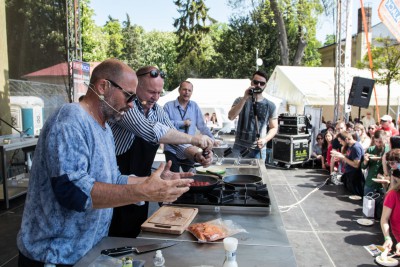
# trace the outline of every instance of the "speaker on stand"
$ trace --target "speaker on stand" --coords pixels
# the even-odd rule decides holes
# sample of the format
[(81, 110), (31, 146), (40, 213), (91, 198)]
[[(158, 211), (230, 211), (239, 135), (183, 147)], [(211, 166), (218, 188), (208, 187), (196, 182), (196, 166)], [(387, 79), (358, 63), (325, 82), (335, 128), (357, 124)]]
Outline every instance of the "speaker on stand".
[(360, 108), (368, 108), (369, 106), (371, 96), (375, 81), (376, 80), (355, 76), (357, 77), (353, 77), (353, 80), (348, 99), (347, 103), (348, 105), (357, 106), (359, 107), (358, 118), (360, 119), (361, 112)]

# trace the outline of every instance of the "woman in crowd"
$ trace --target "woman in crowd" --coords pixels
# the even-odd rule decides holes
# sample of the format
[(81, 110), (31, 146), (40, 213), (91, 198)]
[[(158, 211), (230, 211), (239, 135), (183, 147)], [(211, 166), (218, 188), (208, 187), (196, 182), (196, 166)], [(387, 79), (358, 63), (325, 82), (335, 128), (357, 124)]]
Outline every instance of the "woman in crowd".
[(324, 141), (322, 147), (322, 154), (324, 158), (324, 163), (325, 169), (329, 170), (331, 168), (329, 168), (331, 160), (331, 157), (330, 152), (332, 149), (332, 145), (331, 143), (334, 137), (333, 132), (332, 132), (328, 130), (328, 131), (325, 132), (324, 137)]
[(396, 168), (396, 161), (400, 162), (400, 136), (393, 136), (389, 138), (389, 146), (391, 150), (382, 157), (383, 175), (384, 176), (380, 176), (377, 178), (385, 179), (389, 182), (386, 183), (390, 183), (390, 176), (389, 176), (391, 168)]
[(319, 133), (317, 136), (316, 141), (316, 143), (314, 144), (311, 157), (316, 159), (318, 164), (320, 164), (324, 170), (325, 168), (325, 160), (322, 154), (322, 149), (324, 141), (324, 139), (323, 134)]
[(376, 130), (378, 126), (375, 124), (371, 124), (373, 125), (369, 125), (367, 130), (368, 130), (367, 132), (368, 138), (369, 136), (372, 140), (373, 135)]
[[(382, 214), (380, 222), (383, 235), (385, 241), (383, 245), (384, 249), (390, 251), (393, 245), (393, 241), (390, 234), (390, 229), (397, 242), (400, 242), (400, 169), (393, 169), (391, 176), (391, 180), (393, 181), (393, 185), (387, 194), (385, 198), (384, 203)], [(400, 255), (400, 243), (398, 243), (397, 243), (395, 253)]]
[(364, 149), (365, 152), (369, 146), (374, 145), (374, 144), (371, 143), (371, 139), (367, 134), (363, 125), (359, 123), (357, 123), (354, 127), (355, 131), (357, 134), (359, 139), (359, 143), (361, 144)]
[(210, 121), (211, 119), (212, 124), (216, 125), (218, 122), (217, 123), (217, 118), (216, 113), (212, 113), (211, 117)]

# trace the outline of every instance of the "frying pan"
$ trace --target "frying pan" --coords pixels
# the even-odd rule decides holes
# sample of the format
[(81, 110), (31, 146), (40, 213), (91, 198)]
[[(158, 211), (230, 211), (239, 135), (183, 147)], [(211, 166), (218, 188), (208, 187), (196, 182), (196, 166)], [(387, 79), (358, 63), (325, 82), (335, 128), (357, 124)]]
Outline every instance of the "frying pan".
[(224, 183), (233, 185), (237, 186), (241, 186), (252, 185), (262, 182), (262, 178), (258, 176), (254, 175), (250, 175), (241, 174), (237, 175), (230, 175), (223, 177), (223, 181)]
[(191, 186), (189, 190), (189, 192), (195, 193), (208, 192), (215, 188), (219, 183), (220, 181), (218, 178), (211, 175), (199, 175), (197, 174), (192, 177), (189, 177), (192, 179), (196, 182), (209, 182), (209, 185), (201, 186)]
[(224, 183), (229, 184), (236, 186), (240, 186), (253, 185), (262, 182), (262, 178), (258, 176), (254, 175), (239, 174), (235, 175), (229, 175), (224, 177), (217, 173), (207, 170), (207, 172), (217, 176), (221, 178), (222, 179)]

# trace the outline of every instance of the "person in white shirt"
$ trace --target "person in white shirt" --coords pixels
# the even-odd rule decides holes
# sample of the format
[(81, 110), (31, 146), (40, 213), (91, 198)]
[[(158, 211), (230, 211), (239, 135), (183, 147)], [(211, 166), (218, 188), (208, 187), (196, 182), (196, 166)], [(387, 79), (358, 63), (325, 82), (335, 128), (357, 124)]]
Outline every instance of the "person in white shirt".
[(363, 117), (361, 121), (362, 121), (363, 125), (367, 130), (370, 125), (375, 125), (376, 123), (375, 119), (372, 116), (370, 111), (367, 111), (366, 116)]

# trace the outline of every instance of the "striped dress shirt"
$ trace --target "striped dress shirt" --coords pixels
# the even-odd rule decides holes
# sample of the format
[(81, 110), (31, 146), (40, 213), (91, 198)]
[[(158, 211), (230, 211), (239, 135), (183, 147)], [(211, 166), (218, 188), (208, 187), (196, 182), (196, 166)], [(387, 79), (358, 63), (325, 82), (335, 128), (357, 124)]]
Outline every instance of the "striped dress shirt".
[[(147, 118), (141, 104), (136, 98), (133, 108), (126, 112), (122, 119), (116, 122), (109, 122), (114, 136), (116, 151), (117, 156), (126, 152), (132, 145), (136, 136), (140, 137), (146, 141), (155, 144), (159, 143), (159, 140), (171, 129), (175, 129), (168, 116), (160, 106), (156, 103), (149, 111)], [(178, 158), (185, 159), (184, 150), (191, 145), (185, 144), (183, 145), (173, 145), (176, 149)]]

